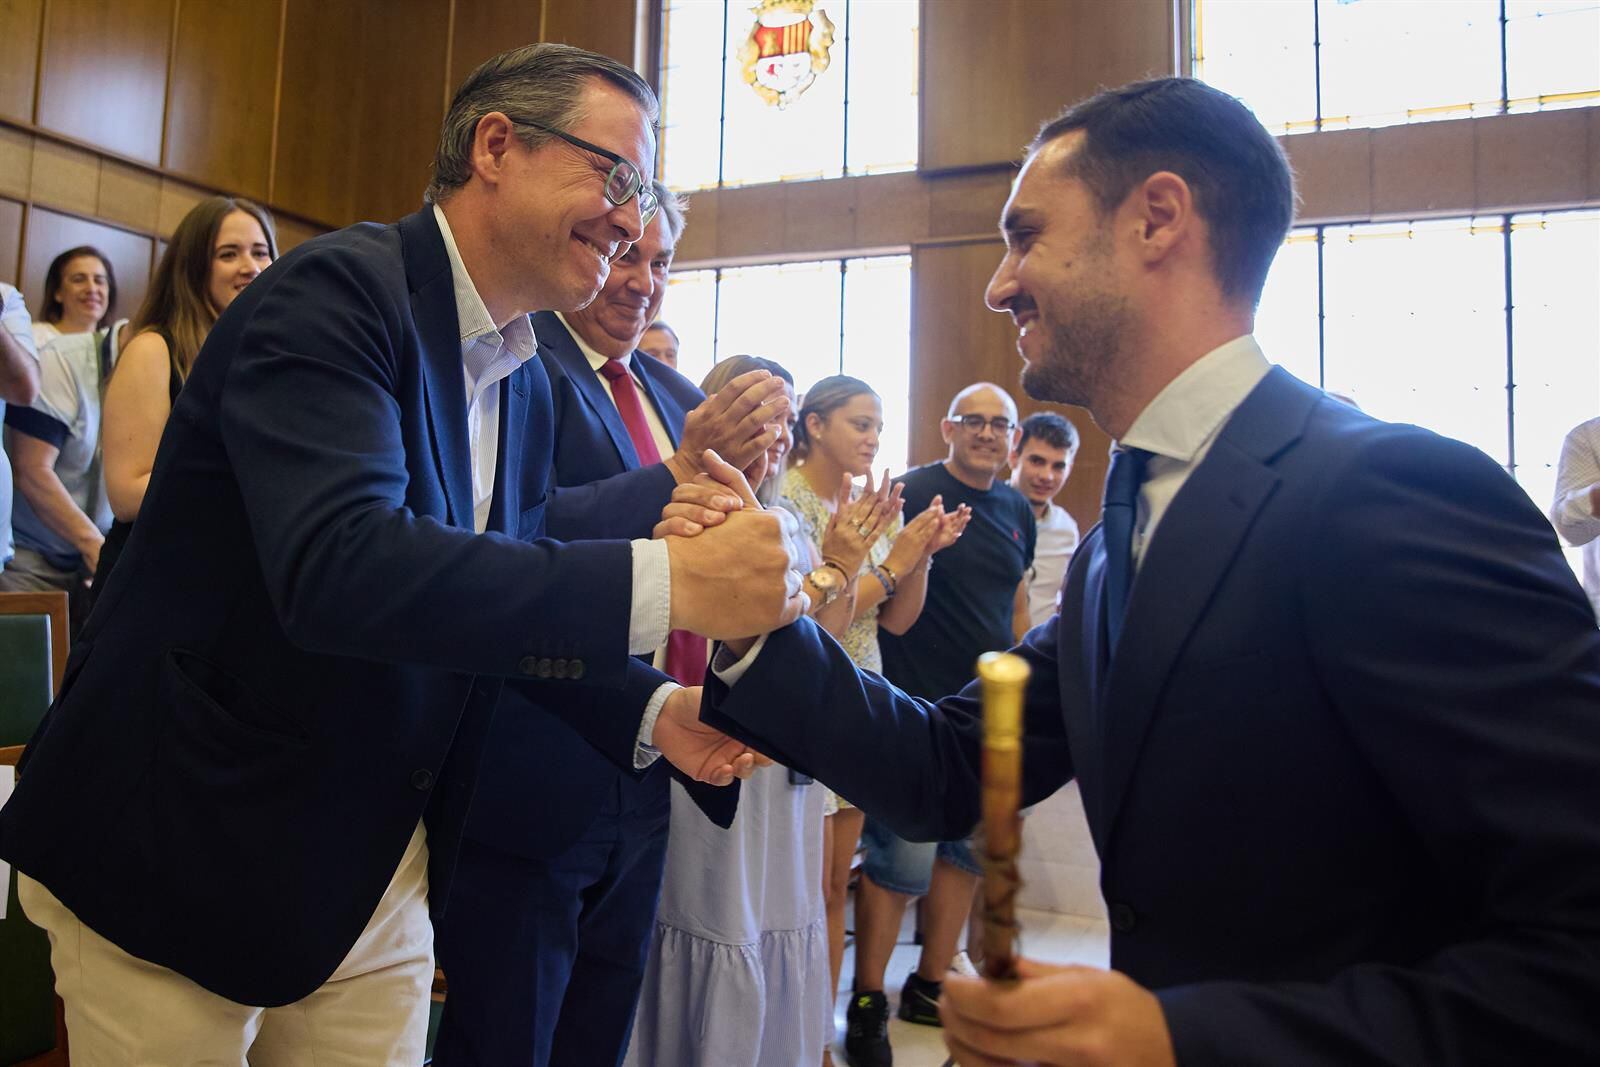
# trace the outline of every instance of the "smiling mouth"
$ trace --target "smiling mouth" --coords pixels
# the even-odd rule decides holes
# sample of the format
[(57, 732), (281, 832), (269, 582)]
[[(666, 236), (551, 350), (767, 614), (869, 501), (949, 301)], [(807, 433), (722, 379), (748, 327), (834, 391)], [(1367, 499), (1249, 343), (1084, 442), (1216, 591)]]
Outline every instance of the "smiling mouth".
[(605, 262), (609, 263), (615, 250), (614, 244), (608, 251), (582, 235), (574, 233), (574, 239), (583, 245)]

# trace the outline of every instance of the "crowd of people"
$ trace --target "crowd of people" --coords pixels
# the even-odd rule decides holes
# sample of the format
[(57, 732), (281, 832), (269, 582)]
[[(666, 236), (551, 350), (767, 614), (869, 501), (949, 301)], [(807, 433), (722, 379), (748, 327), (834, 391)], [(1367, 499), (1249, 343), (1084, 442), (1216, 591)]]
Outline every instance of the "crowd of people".
[[(1600, 638), (1546, 523), (1492, 463), (1421, 431), (1379, 423), (1272, 368), (1250, 334), (1255, 300), (1292, 215), (1292, 181), (1280, 150), (1235, 100), (1182, 78), (1110, 90), (1068, 111), (1034, 142), (1001, 221), (1007, 249), (986, 298), (1017, 321), (1029, 396), (1085, 406), (1115, 440), (1103, 521), (1086, 535), (1058, 503), (1080, 440), (1060, 413), (1021, 415), (1005, 387), (977, 381), (953, 395), (939, 427), (946, 455), (905, 472), (875, 471), (885, 406), (870, 382), (841, 374), (806, 383), (758, 354), (723, 358), (700, 384), (676, 373), (679, 338), (660, 313), (687, 206), (651, 173), (655, 95), (629, 68), (575, 48), (542, 44), (496, 56), (466, 79), (447, 113), (424, 209), (392, 226), (340, 230), (279, 258), (271, 215), (248, 200), (211, 197), (178, 225), (137, 311), (118, 320), (114, 266), (89, 246), (56, 257), (34, 313), (5, 285), (0, 370), (8, 462), (0, 473), (0, 590), (66, 590), (76, 642), (65, 686), (30, 747), (0, 831), (28, 916), (47, 930), (74, 1051), (91, 1062), (420, 1063), (435, 961), (449, 981), (435, 1064), (829, 1065), (854, 857), (861, 852), (845, 1051), (853, 1067), (890, 1066), (888, 965), (911, 900), (923, 897), (921, 958), (897, 995), (900, 1018), (944, 1028), (957, 1060), (975, 1063), (1464, 1063), (1487, 1049), (1556, 1064), (1593, 1050), (1596, 979)], [(976, 700), (967, 687), (978, 655), (1014, 647), (1027, 661), (1025, 801), (1078, 778), (1105, 873), (1115, 971), (1024, 964), (1014, 987), (979, 982), (961, 951), (978, 886)], [(1550, 520), (1586, 552), (1590, 594), (1600, 606), (1600, 418), (1572, 431)]]

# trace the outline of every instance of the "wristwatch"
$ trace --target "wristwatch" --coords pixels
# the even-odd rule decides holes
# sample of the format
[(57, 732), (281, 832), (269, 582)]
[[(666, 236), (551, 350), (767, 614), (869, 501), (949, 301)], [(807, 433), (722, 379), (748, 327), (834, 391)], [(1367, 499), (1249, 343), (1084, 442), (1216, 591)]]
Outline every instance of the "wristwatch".
[(827, 561), (808, 573), (805, 579), (823, 595), (819, 607), (825, 607), (833, 603), (844, 590), (847, 584), (847, 578), (842, 567), (831, 561)]

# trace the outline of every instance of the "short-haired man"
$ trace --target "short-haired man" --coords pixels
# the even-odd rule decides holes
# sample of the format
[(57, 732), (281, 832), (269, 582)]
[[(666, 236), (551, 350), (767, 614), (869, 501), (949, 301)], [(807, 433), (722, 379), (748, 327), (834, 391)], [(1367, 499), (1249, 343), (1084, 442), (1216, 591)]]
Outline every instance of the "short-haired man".
[[(453, 907), (437, 928), (438, 958), (451, 986), (435, 1048), (435, 1064), (543, 1064), (594, 1067), (620, 1061), (628, 1042), (662, 875), (669, 808), (667, 766), (614, 762), (579, 730), (516, 693), (507, 693), (491, 727), (453, 883)], [(597, 297), (579, 311), (540, 311), (531, 318), (553, 397), (554, 475), (558, 488), (546, 515), (549, 534), (562, 540), (648, 537), (677, 484), (693, 479), (707, 447), (742, 467), (764, 454), (768, 403), (785, 397), (783, 380), (768, 375), (743, 375), (710, 402), (685, 378), (635, 351), (651, 303), (664, 284), (685, 219), (678, 198), (658, 181), (654, 186), (660, 209), (639, 240), (616, 259)], [(662, 666), (681, 681), (698, 685), (706, 664), (705, 639), (679, 633), (667, 641)], [(730, 823), (736, 792), (682, 780), (693, 796), (724, 826)], [(597, 712), (626, 716), (626, 693), (617, 693), (617, 707), (601, 704)]]
[[(1078, 778), (1109, 904), (1112, 971), (1021, 961), (1015, 984), (950, 976), (940, 1006), (947, 1042), (960, 1063), (1407, 1065), (1593, 1062), (1600, 1040), (1600, 941), (1600, 631), (1545, 519), (1501, 467), (1476, 449), (1415, 427), (1378, 422), (1273, 368), (1252, 337), (1255, 303), (1293, 216), (1293, 180), (1281, 147), (1240, 102), (1196, 80), (1167, 78), (1106, 91), (1070, 109), (1035, 138), (1003, 213), (1004, 256), (985, 295), (1018, 324), (1024, 388), (1037, 399), (1083, 405), (1115, 441), (1102, 516), (1071, 562), (1059, 614), (1016, 649), (1032, 669), (1024, 698), (1023, 804)], [(978, 821), (981, 746), (977, 686), (932, 705), (860, 672), (804, 619), (763, 639), (721, 649), (702, 715), (831, 786), (909, 837), (946, 838)]]
[[(918, 514), (939, 498), (947, 510), (967, 504), (973, 513), (963, 536), (941, 554), (928, 575), (924, 607), (916, 622), (902, 635), (879, 628), (884, 676), (906, 691), (934, 700), (959, 691), (970, 677), (973, 664), (982, 653), (1009, 648), (1018, 622), (1026, 613), (1026, 575), (1035, 551), (1035, 521), (1027, 500), (999, 477), (1017, 437), (1017, 409), (1009, 393), (992, 383), (980, 382), (963, 389), (952, 399), (940, 429), (948, 450), (946, 459), (912, 469), (900, 478), (907, 514)], [(861, 838), (866, 850), (857, 896), (855, 982), (847, 1013), (846, 1049), (853, 1067), (885, 1067), (891, 1061), (884, 976), (909, 901), (924, 894), (922, 951), (918, 966), (903, 986), (898, 1013), (906, 1021), (937, 1026), (940, 983), (951, 964), (970, 909), (979, 868), (965, 839), (967, 827), (940, 844), (907, 841), (869, 813)]]
[(677, 369), (679, 354), (679, 339), (674, 329), (665, 320), (655, 320), (646, 330), (640, 339), (637, 348), (673, 369)]
[(652, 215), (655, 99), (626, 66), (576, 48), (539, 44), (491, 58), (460, 86), (445, 120), (426, 208), (390, 226), (360, 225), (310, 241), (278, 260), (220, 317), (172, 412), (136, 530), (73, 650), (62, 691), (29, 747), (17, 791), (0, 813), (0, 854), (18, 866), (21, 904), (47, 931), (75, 1058), (94, 1063), (420, 1063), (433, 970), (429, 912), (448, 917), (450, 879), (484, 738), (503, 690), (516, 689), (620, 762), (656, 751), (708, 781), (747, 773), (755, 757), (698, 725), (694, 697), (628, 654), (653, 649), (674, 625), (717, 636), (770, 624), (801, 609), (778, 518), (732, 515), (700, 552), (687, 540), (558, 543), (544, 538), (553, 449), (549, 383), (535, 355), (529, 311), (585, 306)]
[(1070, 474), (1079, 443), (1077, 428), (1061, 415), (1051, 412), (1037, 412), (1022, 421), (1019, 443), (1010, 456), (1011, 473), (1010, 484), (1028, 499), (1034, 510), (1037, 526), (1037, 541), (1033, 563), (1028, 572), (1028, 627), (1041, 625), (1056, 612), (1064, 575), (1080, 538), (1077, 523), (1064, 508), (1054, 502)]

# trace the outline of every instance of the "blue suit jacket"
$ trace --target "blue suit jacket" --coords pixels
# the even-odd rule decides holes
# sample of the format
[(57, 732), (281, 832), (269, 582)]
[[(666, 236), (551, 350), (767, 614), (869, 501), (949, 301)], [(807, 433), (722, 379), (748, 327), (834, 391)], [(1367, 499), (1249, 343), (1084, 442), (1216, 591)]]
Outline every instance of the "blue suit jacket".
[(0, 815), (0, 853), (51, 889), (82, 921), (132, 954), (174, 969), (232, 1000), (266, 1006), (300, 999), (333, 972), (371, 915), (419, 818), (428, 815), (431, 905), (442, 909), (483, 736), (503, 688), (530, 691), (616, 760), (630, 754), (645, 700), (663, 677), (627, 655), (631, 552), (621, 541), (560, 545), (542, 536), (553, 446), (548, 379), (533, 361), (504, 382), (493, 531), (474, 535), (459, 332), (448, 255), (430, 209), (388, 226), (360, 225), (305, 243), (270, 267), (219, 319), (169, 419), (139, 519), (123, 556), (73, 650), (62, 690), (29, 749), (17, 794)]
[[(634, 770), (631, 749), (622, 760), (589, 742), (582, 731), (558, 718), (558, 709), (542, 707), (514, 693), (506, 699), (519, 710), (495, 717), (466, 831), (470, 837), (528, 858), (545, 859), (566, 850), (592, 823), (604, 798), (615, 789), (619, 775), (641, 779), (666, 802), (667, 763), (659, 759), (643, 774)], [(546, 516), (550, 535), (566, 540), (649, 537), (677, 483), (662, 462), (641, 467), (627, 430), (603, 383), (558, 317), (545, 311), (533, 317), (542, 362), (552, 385), (555, 489)], [(653, 403), (675, 445), (679, 439), (687, 412), (704, 399), (699, 389), (676, 371), (638, 351), (630, 362), (638, 389)], [(678, 776), (707, 815), (724, 827), (731, 823), (738, 787), (712, 788)]]
[[(1137, 575), (1115, 660), (1106, 663), (1099, 619), (1106, 553), (1097, 528), (1073, 557), (1059, 617), (1032, 631), (1017, 650), (1033, 667), (1025, 701), (1024, 802), (1036, 802), (1076, 776), (1099, 854), (1112, 927), (1112, 965), (1159, 993), (1181, 1065), (1589, 1064), (1600, 1047), (1600, 670), (1600, 634), (1547, 523), (1505, 472), (1478, 451), (1413, 427), (1379, 423), (1274, 369), (1235, 413), (1165, 514)], [(756, 741), (774, 758), (810, 772), (907, 836), (932, 840), (963, 836), (979, 819), (978, 689), (929, 705), (851, 668), (834, 644), (805, 622), (775, 635), (735, 687), (708, 685), (708, 721)]]

